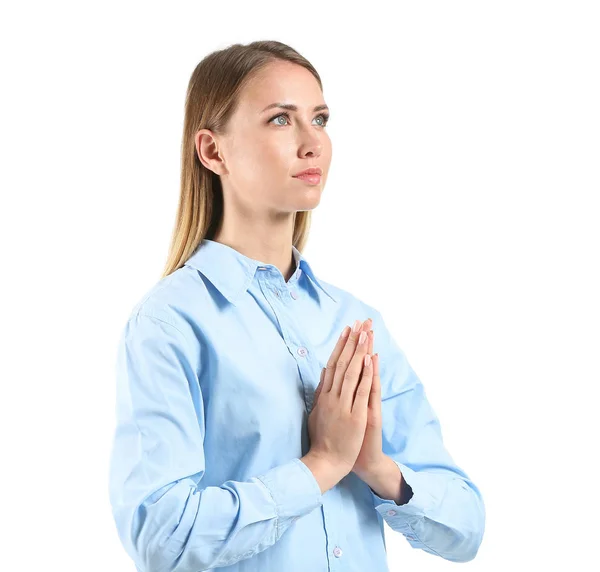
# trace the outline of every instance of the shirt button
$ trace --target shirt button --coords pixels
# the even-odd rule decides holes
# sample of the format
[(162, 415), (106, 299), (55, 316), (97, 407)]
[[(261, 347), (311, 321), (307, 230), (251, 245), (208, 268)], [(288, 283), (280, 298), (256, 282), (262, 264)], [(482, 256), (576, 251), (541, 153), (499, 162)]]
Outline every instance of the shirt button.
[(387, 513), (388, 516), (392, 516), (396, 515), (396, 511), (394, 510), (388, 510)]
[(336, 557), (340, 558), (342, 554), (342, 550), (338, 547), (335, 547), (333, 551), (333, 553)]
[(415, 537), (411, 536), (412, 535), (407, 535), (406, 538), (410, 540), (415, 540)]
[(298, 297), (297, 293), (293, 290), (290, 293), (291, 297), (296, 300)]
[(300, 347), (299, 349), (298, 347), (297, 353), (302, 356), (305, 356), (307, 352), (307, 349), (304, 347)]
[(275, 289), (274, 291), (276, 296), (279, 298), (280, 296), (279, 290)]

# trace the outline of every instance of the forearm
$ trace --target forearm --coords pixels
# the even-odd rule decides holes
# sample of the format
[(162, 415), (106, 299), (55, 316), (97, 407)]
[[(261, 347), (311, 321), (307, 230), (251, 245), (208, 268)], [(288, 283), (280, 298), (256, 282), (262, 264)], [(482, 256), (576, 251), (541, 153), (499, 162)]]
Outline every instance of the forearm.
[[(389, 510), (392, 504), (374, 500), (376, 509), (392, 528), (405, 536), (412, 546), (454, 562), (466, 562), (474, 558), (481, 543), (485, 527), (485, 508), (479, 489), (460, 471), (415, 471), (407, 465), (397, 463), (389, 456), (374, 465), (369, 475), (358, 476), (368, 484), (374, 494), (398, 505), (398, 510)], [(405, 472), (414, 489), (405, 481), (401, 471)]]

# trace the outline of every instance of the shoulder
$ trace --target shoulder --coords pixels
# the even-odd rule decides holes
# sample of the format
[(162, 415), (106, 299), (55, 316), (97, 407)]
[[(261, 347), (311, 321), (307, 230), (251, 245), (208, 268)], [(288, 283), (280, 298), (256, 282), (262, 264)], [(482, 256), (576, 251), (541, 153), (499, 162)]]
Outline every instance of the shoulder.
[(138, 297), (127, 317), (127, 323), (146, 321), (162, 322), (168, 324), (185, 336), (189, 335), (191, 327), (190, 317), (193, 313), (190, 306), (197, 303), (202, 297), (202, 290), (207, 290), (204, 282), (200, 279), (196, 270), (185, 265), (167, 276), (160, 279)]

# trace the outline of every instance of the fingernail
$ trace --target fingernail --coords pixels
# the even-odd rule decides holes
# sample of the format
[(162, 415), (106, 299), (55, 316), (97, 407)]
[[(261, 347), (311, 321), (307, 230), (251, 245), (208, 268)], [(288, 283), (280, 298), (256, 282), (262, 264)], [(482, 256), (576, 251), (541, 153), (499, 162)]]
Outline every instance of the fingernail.
[(371, 356), (367, 353), (365, 356), (364, 360), (365, 366), (367, 366), (368, 367), (371, 363)]
[(359, 331), (361, 327), (361, 323), (359, 319), (355, 320), (352, 330), (355, 333)]

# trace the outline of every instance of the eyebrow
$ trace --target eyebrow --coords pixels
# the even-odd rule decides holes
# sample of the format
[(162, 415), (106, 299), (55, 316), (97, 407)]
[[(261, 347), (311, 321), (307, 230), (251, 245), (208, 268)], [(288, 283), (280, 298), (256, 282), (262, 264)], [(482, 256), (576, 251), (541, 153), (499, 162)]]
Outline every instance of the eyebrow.
[[(263, 113), (269, 109), (277, 107), (279, 108), (288, 109), (294, 111), (298, 111), (298, 107), (293, 104), (277, 103), (272, 103), (263, 109), (260, 113)], [(329, 109), (327, 105), (318, 105), (313, 108), (314, 112), (326, 109)]]

